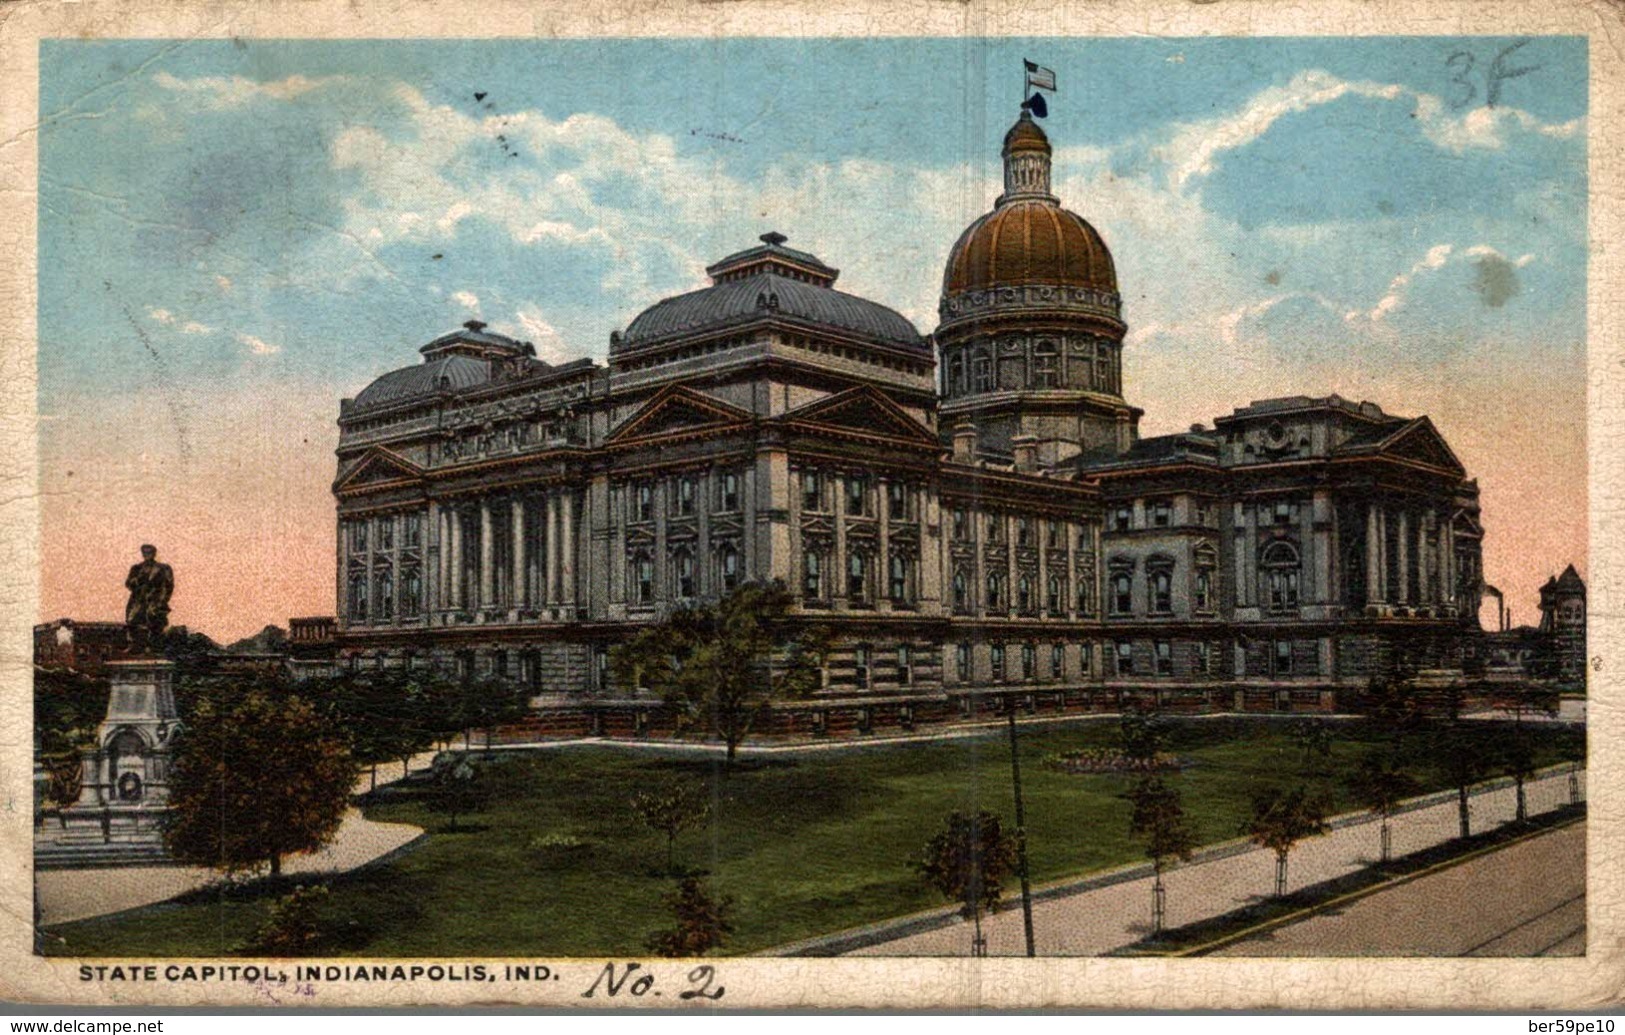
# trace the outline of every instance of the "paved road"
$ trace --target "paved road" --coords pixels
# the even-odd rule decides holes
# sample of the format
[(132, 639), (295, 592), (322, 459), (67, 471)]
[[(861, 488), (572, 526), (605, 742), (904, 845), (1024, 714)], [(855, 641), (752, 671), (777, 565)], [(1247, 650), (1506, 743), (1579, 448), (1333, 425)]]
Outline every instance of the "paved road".
[(1348, 906), (1229, 946), (1214, 955), (1248, 956), (1573, 956), (1585, 954), (1585, 825), (1583, 821), (1352, 902)]
[[(1151, 882), (1148, 876), (1039, 901), (1033, 906), (1036, 949), (1040, 956), (1098, 955), (1135, 943), (1150, 933)], [(1271, 892), (1275, 858), (1268, 850), (1254, 849), (1231, 856), (1176, 868), (1165, 876), (1168, 927), (1178, 927), (1235, 911)], [(1298, 888), (1351, 873), (1375, 861), (1379, 832), (1375, 822), (1358, 822), (1301, 843), (1290, 855), (1289, 887)], [(1453, 799), (1396, 816), (1392, 824), (1394, 854), (1403, 855), (1447, 841), (1458, 835), (1456, 805)], [(898, 956), (949, 956), (970, 954), (970, 924), (957, 922), (850, 951), (849, 955)], [(983, 921), (990, 955), (1019, 955), (1025, 953), (1020, 910), (1015, 907)], [(1476, 794), (1472, 800), (1473, 830), (1480, 831), (1507, 822), (1514, 814), (1514, 792), (1508, 786)], [(1531, 815), (1547, 811), (1568, 802), (1567, 773), (1556, 773), (1528, 784), (1527, 797)]]

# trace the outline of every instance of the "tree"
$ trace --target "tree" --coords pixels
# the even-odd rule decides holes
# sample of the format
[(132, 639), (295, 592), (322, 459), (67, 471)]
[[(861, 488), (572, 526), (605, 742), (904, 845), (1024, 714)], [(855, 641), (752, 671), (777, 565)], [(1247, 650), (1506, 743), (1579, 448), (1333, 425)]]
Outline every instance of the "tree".
[(1300, 751), (1303, 770), (1308, 770), (1316, 755), (1323, 760), (1331, 757), (1333, 740), (1330, 729), (1324, 720), (1315, 718), (1301, 720), (1293, 726), (1293, 737)]
[(1014, 838), (1003, 831), (999, 816), (984, 810), (972, 816), (956, 811), (947, 816), (944, 828), (927, 843), (923, 857), (912, 865), (943, 896), (961, 904), (961, 915), (974, 921), (973, 955), (985, 955), (985, 944), (981, 932), (981, 916), (997, 910), (1005, 881), (1013, 874), (1016, 866), (1016, 847)]
[(1289, 791), (1278, 788), (1266, 788), (1253, 797), (1251, 818), (1244, 824), (1243, 833), (1261, 847), (1271, 849), (1276, 855), (1275, 895), (1279, 897), (1286, 893), (1288, 856), (1293, 847), (1304, 838), (1325, 834), (1329, 829), (1325, 819), (1329, 807), (1323, 796), (1311, 793), (1302, 785)]
[(1364, 696), (1363, 709), (1369, 721), (1381, 731), (1398, 737), (1414, 731), (1423, 725), (1426, 718), (1411, 678), (1401, 673), (1391, 673), (1371, 677)]
[(1169, 732), (1166, 722), (1153, 710), (1130, 709), (1124, 712), (1119, 720), (1119, 738), (1123, 755), (1130, 763), (1137, 763), (1138, 767), (1150, 770), (1165, 746)]
[(631, 808), (644, 823), (654, 831), (665, 835), (667, 849), (666, 866), (667, 872), (675, 872), (674, 847), (677, 836), (685, 830), (702, 823), (710, 815), (710, 803), (706, 798), (703, 787), (675, 780), (671, 780), (652, 790), (636, 792), (630, 801)]
[(491, 788), (485, 771), (466, 755), (442, 755), (436, 759), (431, 779), (428, 806), (431, 810), (448, 815), (450, 819), (449, 831), (458, 831), (458, 817), (482, 811), (489, 801)]
[(1130, 825), (1132, 833), (1144, 839), (1147, 856), (1152, 860), (1154, 873), (1153, 896), (1153, 933), (1162, 931), (1165, 912), (1164, 869), (1172, 860), (1189, 861), (1197, 844), (1196, 835), (1185, 816), (1179, 791), (1153, 775), (1139, 781), (1129, 794), (1133, 807)]
[(461, 685), (461, 705), (459, 713), (467, 727), (479, 729), (484, 733), (486, 752), (490, 754), (495, 727), (518, 721), (530, 713), (531, 692), (527, 686), (509, 680), (492, 678), (464, 681)]
[(1459, 837), (1464, 839), (1471, 836), (1471, 811), (1469, 801), (1470, 787), (1484, 777), (1488, 771), (1490, 762), (1477, 738), (1470, 734), (1465, 723), (1460, 720), (1442, 725), (1435, 733), (1430, 750), (1457, 793)]
[(279, 876), (284, 855), (314, 852), (331, 842), (339, 829), (357, 773), (346, 744), (305, 699), (252, 689), (233, 701), (206, 695), (195, 702), (189, 724), (179, 735), (169, 783), (170, 814), (163, 834), (170, 853), (181, 862), (213, 867), (231, 873), (269, 864), (271, 876)]
[(1404, 799), (1420, 793), (1421, 785), (1417, 779), (1399, 767), (1392, 758), (1375, 751), (1362, 759), (1359, 767), (1349, 781), (1357, 800), (1380, 819), (1380, 861), (1387, 864), (1391, 857), (1391, 836), (1390, 819)]
[(1526, 781), (1533, 775), (1535, 768), (1535, 752), (1521, 726), (1515, 726), (1512, 730), (1503, 735), (1496, 754), (1500, 769), (1513, 779), (1515, 792), (1515, 822), (1522, 823), (1527, 821)]
[(692, 875), (681, 879), (675, 891), (664, 895), (663, 900), (674, 913), (675, 925), (672, 929), (650, 933), (645, 943), (648, 950), (667, 958), (696, 957), (722, 945), (726, 936), (734, 931), (731, 919), (733, 900), (731, 896), (714, 897), (707, 883)]
[(831, 642), (831, 633), (822, 625), (807, 626), (792, 634), (791, 610), (794, 599), (781, 583), (752, 582), (739, 587), (715, 604), (686, 608), (643, 630), (612, 653), (612, 668), (621, 686), (650, 688), (673, 710), (680, 729), (699, 727), (724, 740), (730, 771), (739, 745), (779, 700), (803, 696), (819, 686), (819, 675)]

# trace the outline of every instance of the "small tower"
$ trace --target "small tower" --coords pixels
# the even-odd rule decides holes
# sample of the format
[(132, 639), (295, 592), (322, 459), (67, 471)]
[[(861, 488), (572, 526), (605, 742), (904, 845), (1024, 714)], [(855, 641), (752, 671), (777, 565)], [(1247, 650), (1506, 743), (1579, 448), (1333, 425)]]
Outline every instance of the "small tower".
[(1549, 580), (1540, 590), (1541, 632), (1548, 637), (1559, 682), (1565, 685), (1584, 687), (1586, 677), (1586, 645), (1587, 589), (1572, 563), (1557, 577)]

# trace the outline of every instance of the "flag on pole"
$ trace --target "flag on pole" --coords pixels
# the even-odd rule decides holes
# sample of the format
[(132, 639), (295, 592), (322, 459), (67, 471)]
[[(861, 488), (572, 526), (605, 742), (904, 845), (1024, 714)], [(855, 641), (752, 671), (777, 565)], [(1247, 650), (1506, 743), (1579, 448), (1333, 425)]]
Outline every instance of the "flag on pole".
[(1043, 89), (1052, 91), (1056, 90), (1056, 82), (1054, 70), (1037, 65), (1030, 61), (1024, 61), (1026, 72), (1026, 83), (1029, 88)]

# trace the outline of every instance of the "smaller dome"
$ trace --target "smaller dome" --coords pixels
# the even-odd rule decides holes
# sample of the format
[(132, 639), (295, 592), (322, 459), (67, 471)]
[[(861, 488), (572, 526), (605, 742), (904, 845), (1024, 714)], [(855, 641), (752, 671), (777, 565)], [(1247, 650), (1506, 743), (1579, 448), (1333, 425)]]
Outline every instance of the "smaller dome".
[(1007, 133), (1004, 139), (1003, 151), (1006, 156), (1016, 152), (1033, 151), (1041, 151), (1047, 154), (1051, 153), (1052, 149), (1046, 134), (1031, 117), (1030, 112), (1023, 110), (1020, 117)]
[(444, 354), (412, 366), (391, 371), (377, 378), (355, 397), (354, 412), (382, 408), (434, 396), (442, 392), (464, 390), (484, 384), (491, 379), (491, 364), (488, 360), (460, 354)]

